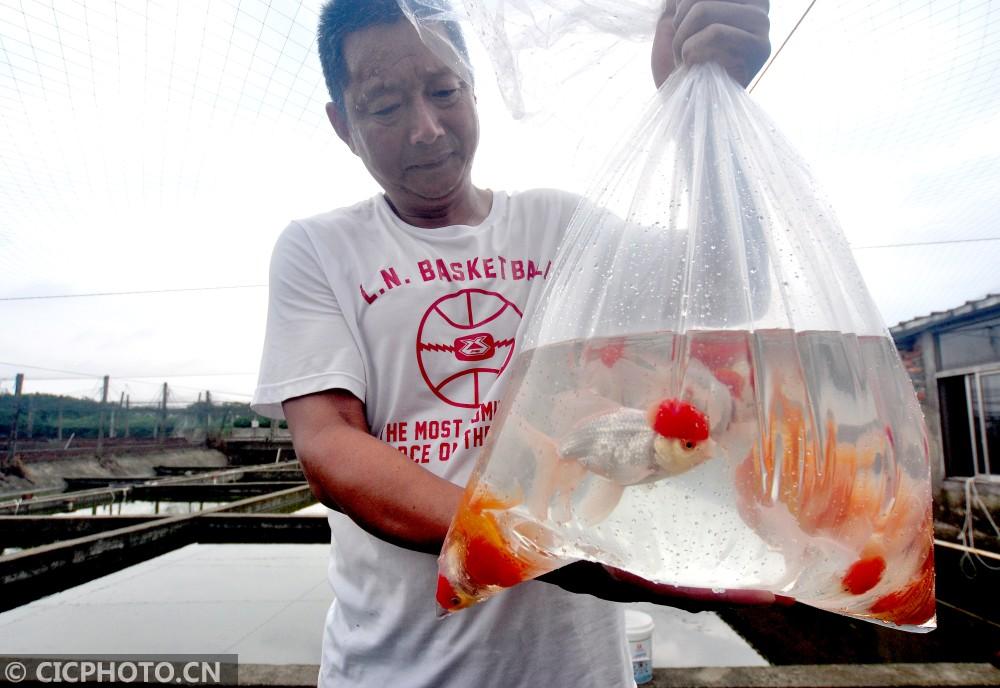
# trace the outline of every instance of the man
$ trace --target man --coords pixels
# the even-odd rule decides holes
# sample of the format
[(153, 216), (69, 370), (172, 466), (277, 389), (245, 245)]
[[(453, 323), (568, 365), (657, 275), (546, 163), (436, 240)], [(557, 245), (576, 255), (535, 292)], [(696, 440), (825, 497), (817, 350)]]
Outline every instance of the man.
[[(686, 605), (686, 595), (712, 602), (712, 593), (658, 587), (594, 565), (574, 564), (541, 581), (525, 582), (485, 603), (439, 621), (435, 617), (436, 558), (496, 408), (497, 378), (517, 348), (517, 328), (543, 287), (555, 249), (578, 199), (552, 190), (509, 195), (472, 185), (471, 171), (480, 133), (473, 89), (424, 46), (393, 0), (332, 0), (321, 14), (319, 50), (332, 100), (326, 112), (338, 136), (361, 160), (385, 193), (355, 205), (292, 223), (277, 242), (272, 260), (267, 335), (254, 407), (262, 414), (287, 418), (304, 471), (319, 501), (342, 512), (329, 517), (334, 541), (329, 574), (336, 598), (327, 617), (320, 681), (328, 686), (632, 686), (620, 609), (594, 596), (570, 593), (558, 586), (611, 599), (652, 599)], [(653, 68), (657, 82), (669, 74), (676, 62), (716, 59), (745, 84), (767, 57), (767, 10), (757, 2), (683, 2), (669, 3), (654, 43)], [(458, 51), (465, 51), (457, 27), (445, 26)], [(767, 601), (774, 598), (747, 594), (746, 601)]]

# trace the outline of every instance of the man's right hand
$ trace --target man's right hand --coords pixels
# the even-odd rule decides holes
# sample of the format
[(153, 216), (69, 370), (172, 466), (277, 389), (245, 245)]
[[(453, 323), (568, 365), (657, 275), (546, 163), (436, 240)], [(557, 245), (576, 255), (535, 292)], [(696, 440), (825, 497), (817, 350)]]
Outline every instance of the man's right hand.
[(655, 84), (659, 87), (679, 64), (718, 63), (745, 88), (770, 56), (768, 0), (669, 0), (657, 26), (652, 52), (652, 67)]

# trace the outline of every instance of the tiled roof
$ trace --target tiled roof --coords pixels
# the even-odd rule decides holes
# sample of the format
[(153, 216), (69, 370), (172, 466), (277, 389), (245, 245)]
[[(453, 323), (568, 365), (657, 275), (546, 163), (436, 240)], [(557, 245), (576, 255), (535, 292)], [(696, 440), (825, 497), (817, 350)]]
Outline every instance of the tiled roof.
[(1000, 294), (989, 294), (980, 299), (968, 301), (962, 305), (952, 309), (943, 311), (936, 311), (929, 314), (901, 322), (889, 329), (895, 339), (908, 337), (935, 326), (943, 324), (953, 320), (996, 308), (1000, 308)]

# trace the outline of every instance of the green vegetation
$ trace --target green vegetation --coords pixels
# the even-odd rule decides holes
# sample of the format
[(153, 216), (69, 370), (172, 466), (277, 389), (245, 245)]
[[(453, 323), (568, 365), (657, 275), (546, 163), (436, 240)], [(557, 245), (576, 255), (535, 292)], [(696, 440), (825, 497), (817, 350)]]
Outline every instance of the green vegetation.
[[(15, 405), (15, 395), (8, 393), (0, 393), (0, 438), (8, 439), (16, 412), (18, 417), (18, 440), (37, 439), (53, 439), (58, 437), (61, 415), (62, 438), (67, 439), (72, 433), (78, 438), (97, 438), (102, 404), (95, 400), (45, 394), (26, 394), (21, 397), (19, 414)], [(168, 436), (179, 428), (205, 428), (214, 433), (224, 433), (227, 428), (250, 428), (253, 419), (257, 419), (261, 428), (269, 428), (271, 420), (253, 414), (248, 404), (235, 402), (211, 403), (201, 401), (182, 407), (167, 408), (166, 429)], [(112, 409), (114, 409), (116, 436), (123, 437), (127, 419), (128, 437), (153, 438), (162, 417), (162, 410), (153, 406), (131, 407), (127, 412), (114, 401), (105, 405), (104, 434), (108, 433)], [(283, 420), (279, 427), (288, 427)]]

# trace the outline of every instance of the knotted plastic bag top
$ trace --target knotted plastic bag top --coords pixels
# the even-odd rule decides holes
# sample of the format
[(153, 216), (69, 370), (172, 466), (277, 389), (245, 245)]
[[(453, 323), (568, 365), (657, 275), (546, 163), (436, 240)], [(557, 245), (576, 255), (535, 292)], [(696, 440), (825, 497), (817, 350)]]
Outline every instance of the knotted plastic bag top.
[(499, 423), (494, 425), (440, 557), (438, 600), (444, 610), (459, 609), (575, 559), (606, 563), (651, 580), (685, 587), (769, 589), (814, 606), (911, 630), (925, 630), (934, 626), (932, 531), (928, 445), (914, 390), (867, 292), (831, 209), (822, 201), (804, 164), (745, 93), (720, 67), (685, 67), (670, 78), (577, 210), (507, 381)]
[[(515, 118), (541, 113), (564, 93), (564, 86), (588, 81), (592, 84), (610, 78), (630, 60), (639, 44), (651, 40), (657, 21), (664, 11), (664, 0), (396, 0), (404, 13), (417, 29), (426, 45), (458, 74), (471, 84), (474, 70), (467, 51), (457, 49), (448, 33), (448, 26), (462, 26), (467, 41), (475, 41), (489, 59), (503, 100)], [(613, 83), (601, 87), (613, 93)]]

